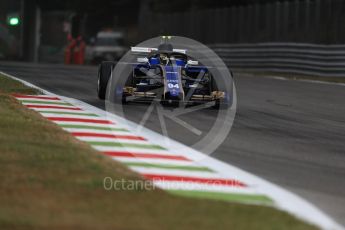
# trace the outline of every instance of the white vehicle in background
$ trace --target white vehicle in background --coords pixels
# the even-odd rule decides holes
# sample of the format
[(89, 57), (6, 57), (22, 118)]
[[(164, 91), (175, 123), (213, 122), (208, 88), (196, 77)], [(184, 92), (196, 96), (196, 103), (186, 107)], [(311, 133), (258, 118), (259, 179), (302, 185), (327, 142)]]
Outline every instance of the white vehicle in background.
[(116, 61), (120, 59), (124, 55), (127, 50), (124, 44), (124, 35), (122, 32), (106, 31), (98, 32), (96, 37), (91, 39), (89, 45), (86, 50), (86, 58), (87, 62), (95, 64), (99, 64), (103, 61)]

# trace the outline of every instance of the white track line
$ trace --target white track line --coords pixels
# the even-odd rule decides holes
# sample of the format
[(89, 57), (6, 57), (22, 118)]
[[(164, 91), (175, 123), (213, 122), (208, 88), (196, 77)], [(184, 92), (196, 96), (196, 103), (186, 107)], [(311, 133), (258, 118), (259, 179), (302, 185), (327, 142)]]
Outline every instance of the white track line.
[(215, 185), (217, 184), (211, 185), (207, 185), (199, 183), (186, 182), (170, 181), (156, 181), (154, 184), (163, 189), (172, 190), (170, 189), (177, 190), (190, 190), (188, 191), (198, 190), (207, 192), (215, 192), (234, 193), (256, 195), (265, 195), (263, 194), (259, 194), (253, 189), (249, 187), (242, 188), (242, 187), (229, 186)]

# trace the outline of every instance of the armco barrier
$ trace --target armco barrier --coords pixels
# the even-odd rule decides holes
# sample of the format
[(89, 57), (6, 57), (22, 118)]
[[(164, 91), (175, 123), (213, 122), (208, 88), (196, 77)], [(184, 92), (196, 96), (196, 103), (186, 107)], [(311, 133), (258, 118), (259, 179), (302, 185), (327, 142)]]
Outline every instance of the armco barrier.
[(265, 71), (285, 72), (312, 75), (330, 77), (345, 77), (345, 45), (323, 45), (296, 43), (258, 43), (254, 44), (215, 44), (209, 45), (224, 61), (229, 67), (233, 69)]

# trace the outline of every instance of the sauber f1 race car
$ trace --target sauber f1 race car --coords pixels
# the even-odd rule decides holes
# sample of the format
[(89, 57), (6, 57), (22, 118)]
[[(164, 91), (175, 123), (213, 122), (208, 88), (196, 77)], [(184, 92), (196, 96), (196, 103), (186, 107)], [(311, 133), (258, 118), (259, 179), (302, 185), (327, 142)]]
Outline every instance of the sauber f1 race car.
[(232, 102), (232, 92), (220, 91), (218, 85), (214, 77), (206, 66), (200, 65), (198, 61), (193, 60), (186, 54), (186, 50), (178, 49), (174, 49), (170, 43), (163, 43), (156, 48), (136, 47), (132, 47), (130, 52), (138, 54), (136, 63), (130, 63), (132, 70), (129, 76), (114, 76), (113, 71), (116, 63), (107, 61), (100, 64), (98, 75), (98, 98), (105, 99), (108, 82), (110, 78), (126, 77), (127, 78), (122, 85), (122, 91), (120, 92), (122, 97), (122, 103), (133, 101), (137, 102), (158, 100), (164, 105), (177, 105), (181, 103), (188, 104), (213, 103), (214, 108), (227, 108), (231, 106)]

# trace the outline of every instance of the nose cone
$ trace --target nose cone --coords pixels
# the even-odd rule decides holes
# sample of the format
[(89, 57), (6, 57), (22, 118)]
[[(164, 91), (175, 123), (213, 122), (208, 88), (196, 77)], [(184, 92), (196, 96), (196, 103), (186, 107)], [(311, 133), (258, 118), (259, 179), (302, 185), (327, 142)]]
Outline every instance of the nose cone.
[(181, 89), (180, 90), (181, 85), (180, 82), (181, 78), (180, 73), (180, 68), (176, 66), (165, 66), (166, 75), (167, 87), (167, 91), (169, 92), (170, 96), (177, 97), (179, 96)]

